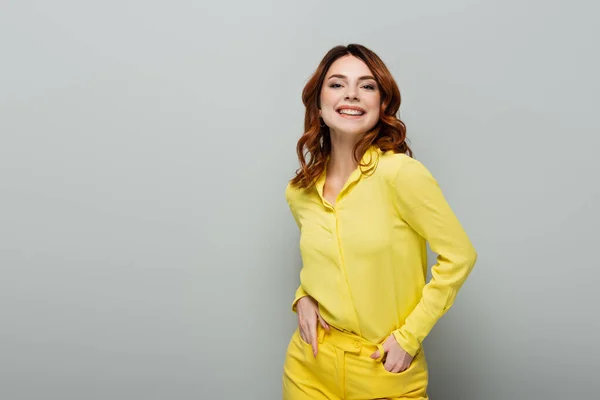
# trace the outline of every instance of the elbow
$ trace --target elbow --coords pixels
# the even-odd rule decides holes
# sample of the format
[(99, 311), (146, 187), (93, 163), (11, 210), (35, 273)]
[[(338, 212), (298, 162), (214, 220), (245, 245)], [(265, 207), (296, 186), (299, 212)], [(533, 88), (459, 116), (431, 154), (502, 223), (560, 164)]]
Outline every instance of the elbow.
[(478, 255), (477, 251), (471, 246), (465, 252), (463, 256), (463, 264), (466, 268), (467, 274), (469, 274), (473, 269), (476, 263), (477, 263)]
[(470, 275), (477, 261), (478, 255), (476, 251), (471, 247), (464, 250), (459, 257), (455, 260), (457, 268), (454, 283), (457, 290), (463, 285)]
[(472, 247), (469, 253), (468, 259), (469, 263), (471, 265), (471, 269), (476, 263), (478, 258), (478, 254), (476, 250)]
[(472, 246), (468, 246), (463, 248), (460, 254), (456, 260), (457, 265), (459, 265), (461, 270), (464, 271), (464, 275), (468, 275), (474, 267), (476, 263), (478, 258), (478, 254), (476, 250)]

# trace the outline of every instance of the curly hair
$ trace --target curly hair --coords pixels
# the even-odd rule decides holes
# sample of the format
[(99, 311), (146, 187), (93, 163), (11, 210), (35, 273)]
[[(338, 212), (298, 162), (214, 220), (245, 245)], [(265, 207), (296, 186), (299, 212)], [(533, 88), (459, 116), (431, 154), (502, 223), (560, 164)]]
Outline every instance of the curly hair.
[(296, 150), (300, 166), (290, 184), (303, 188), (310, 188), (325, 169), (327, 160), (331, 152), (331, 140), (328, 126), (320, 126), (319, 110), (320, 106), (319, 99), (326, 74), (332, 64), (338, 59), (349, 54), (358, 58), (364, 62), (372, 72), (379, 87), (381, 95), (380, 114), (379, 120), (373, 128), (362, 136), (354, 148), (355, 161), (362, 167), (359, 156), (365, 153), (370, 146), (375, 145), (385, 152), (391, 150), (397, 153), (403, 153), (412, 157), (412, 151), (406, 142), (406, 126), (398, 116), (401, 100), (399, 88), (387, 67), (377, 54), (364, 46), (357, 44), (350, 44), (346, 46), (336, 46), (327, 52), (305, 86), (302, 93), (302, 100), (305, 107), (304, 133), (297, 142)]

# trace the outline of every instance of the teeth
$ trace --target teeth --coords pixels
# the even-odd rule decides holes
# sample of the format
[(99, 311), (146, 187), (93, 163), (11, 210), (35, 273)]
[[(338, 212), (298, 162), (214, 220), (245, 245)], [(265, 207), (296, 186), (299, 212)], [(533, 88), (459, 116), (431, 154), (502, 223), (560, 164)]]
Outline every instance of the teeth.
[(341, 109), (343, 110), (339, 110), (340, 115), (341, 114), (354, 115), (360, 115), (364, 114), (364, 112), (357, 110), (345, 109)]

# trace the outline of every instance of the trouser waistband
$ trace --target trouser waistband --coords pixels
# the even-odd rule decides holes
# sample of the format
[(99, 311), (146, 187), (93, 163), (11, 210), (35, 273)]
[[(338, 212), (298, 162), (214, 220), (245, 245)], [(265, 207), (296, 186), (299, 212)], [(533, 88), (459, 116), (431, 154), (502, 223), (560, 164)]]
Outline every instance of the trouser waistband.
[(345, 352), (358, 354), (363, 350), (370, 353), (369, 355), (373, 353), (377, 350), (379, 350), (379, 357), (376, 361), (380, 361), (384, 358), (384, 353), (382, 344), (373, 343), (358, 335), (340, 330), (337, 328), (331, 326), (328, 332), (318, 324), (317, 329), (317, 338), (319, 343), (322, 343), (326, 340), (335, 347)]

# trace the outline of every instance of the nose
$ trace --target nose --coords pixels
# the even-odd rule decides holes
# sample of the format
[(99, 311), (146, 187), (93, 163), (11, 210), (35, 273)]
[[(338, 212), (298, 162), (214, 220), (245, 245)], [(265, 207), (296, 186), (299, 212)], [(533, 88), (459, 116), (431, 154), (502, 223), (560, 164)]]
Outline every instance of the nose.
[(348, 85), (348, 88), (345, 96), (345, 100), (349, 100), (351, 99), (357, 101), (359, 100), (358, 96), (358, 92), (355, 87), (351, 86), (353, 85)]

